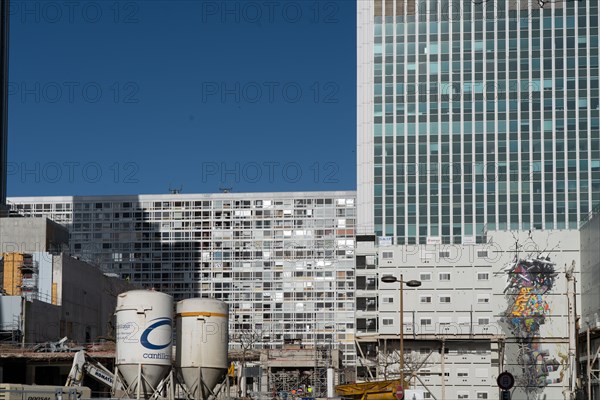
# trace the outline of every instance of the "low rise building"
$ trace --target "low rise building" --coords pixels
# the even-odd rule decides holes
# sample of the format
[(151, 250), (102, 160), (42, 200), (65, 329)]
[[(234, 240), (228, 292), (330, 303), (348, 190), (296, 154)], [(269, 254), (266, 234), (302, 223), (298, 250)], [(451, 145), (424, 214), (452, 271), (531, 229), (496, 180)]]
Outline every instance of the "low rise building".
[(0, 381), (33, 384), (64, 384), (64, 379), (72, 361), (72, 356), (41, 355), (66, 346), (83, 346), (115, 339), (113, 317), (118, 294), (133, 289), (134, 285), (113, 274), (106, 274), (97, 268), (62, 251), (68, 248), (67, 243), (68, 233), (66, 229), (44, 218), (17, 218), (0, 218), (0, 247), (4, 250), (0, 255), (0, 271), (2, 294), (0, 298), (0, 336), (2, 349), (0, 360)]
[[(397, 379), (399, 375), (400, 308), (403, 310), (403, 331), (405, 376), (412, 389), (422, 390), (424, 398), (497, 398), (496, 376), (506, 369), (515, 376), (517, 383), (514, 396), (546, 395), (550, 398), (562, 398), (563, 385), (576, 373), (566, 360), (569, 349), (569, 324), (567, 294), (567, 272), (572, 265), (579, 266), (579, 231), (489, 231), (484, 244), (444, 245), (440, 243), (425, 245), (393, 245), (384, 238), (357, 237), (357, 302), (356, 319), (358, 351), (357, 376), (358, 380)], [(415, 288), (404, 285), (402, 292), (400, 282), (386, 283), (380, 279), (387, 274), (404, 281), (417, 280), (422, 284)]]

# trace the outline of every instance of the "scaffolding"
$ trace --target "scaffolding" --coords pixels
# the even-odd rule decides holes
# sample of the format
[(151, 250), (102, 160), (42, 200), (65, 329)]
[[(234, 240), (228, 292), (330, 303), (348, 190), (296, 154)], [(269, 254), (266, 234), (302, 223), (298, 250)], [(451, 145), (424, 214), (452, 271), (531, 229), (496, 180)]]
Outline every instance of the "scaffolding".
[(273, 392), (282, 397), (285, 393), (293, 394), (300, 393), (304, 391), (307, 392), (311, 385), (312, 372), (310, 371), (297, 369), (295, 370), (285, 370), (273, 371), (270, 367), (268, 377), (270, 386)]
[(327, 397), (328, 370), (333, 370), (334, 374), (339, 371), (339, 362), (340, 358), (339, 351), (333, 349), (329, 346), (314, 346), (306, 347), (295, 345), (283, 349), (265, 350), (261, 356), (261, 364), (267, 378), (266, 389), (275, 396), (284, 398), (291, 394), (306, 397)]
[(3, 293), (10, 296), (19, 296), (23, 295), (29, 299), (38, 291), (38, 281), (39, 277), (38, 264), (33, 258), (32, 254), (18, 253), (3, 253)]
[(315, 395), (315, 397), (327, 397), (327, 370), (332, 367), (332, 350), (330, 346), (315, 346), (315, 366), (313, 376), (313, 384)]
[[(414, 334), (405, 337), (404, 374), (405, 383), (402, 385), (405, 389), (422, 390), (428, 391), (430, 396), (435, 400), (443, 400), (448, 399), (446, 392), (449, 386), (453, 384), (449, 379), (449, 373), (456, 370), (463, 362), (487, 364), (500, 372), (500, 355), (503, 350), (503, 336), (494, 334), (478, 335), (462, 334), (448, 335), (424, 334)], [(393, 336), (379, 335), (360, 337), (355, 341), (359, 356), (358, 360), (357, 379), (365, 383), (373, 383), (375, 388), (382, 382), (400, 381), (400, 362), (399, 340)], [(371, 398), (385, 396), (389, 397), (386, 390), (386, 394), (372, 394), (366, 397)], [(356, 397), (360, 393), (360, 389), (349, 387)], [(433, 395), (434, 391), (440, 392), (440, 398)], [(488, 384), (481, 384), (481, 390), (485, 390)], [(473, 381), (464, 384), (475, 385)], [(336, 389), (341, 394), (339, 385)]]
[(584, 341), (583, 351), (579, 353), (580, 368), (583, 373), (583, 380), (582, 385), (586, 392), (586, 398), (589, 400), (596, 400), (600, 399), (600, 329), (596, 328), (592, 329), (587, 329), (585, 333), (580, 334), (580, 343)]

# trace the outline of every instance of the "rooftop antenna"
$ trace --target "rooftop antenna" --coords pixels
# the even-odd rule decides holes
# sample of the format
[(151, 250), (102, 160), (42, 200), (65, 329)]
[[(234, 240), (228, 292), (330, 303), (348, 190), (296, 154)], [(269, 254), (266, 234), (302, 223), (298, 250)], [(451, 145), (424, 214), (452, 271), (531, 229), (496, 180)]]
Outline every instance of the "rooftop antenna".
[(182, 186), (181, 186), (178, 188), (171, 188), (171, 186), (169, 186), (169, 190), (170, 194), (177, 195), (177, 194), (181, 194), (182, 190)]

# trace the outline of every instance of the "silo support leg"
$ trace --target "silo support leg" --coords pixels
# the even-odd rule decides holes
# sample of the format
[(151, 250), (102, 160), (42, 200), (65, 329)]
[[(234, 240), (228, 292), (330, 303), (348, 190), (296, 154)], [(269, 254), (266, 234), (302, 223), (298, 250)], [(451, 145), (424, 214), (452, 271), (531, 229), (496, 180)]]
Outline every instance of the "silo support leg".
[(197, 397), (196, 400), (204, 400), (206, 399), (204, 389), (204, 387), (202, 375), (202, 368), (198, 366), (198, 381), (197, 392), (197, 396), (200, 396), (199, 398)]
[(141, 363), (139, 364), (138, 365), (138, 371), (137, 382), (136, 399), (140, 400), (140, 394), (142, 382), (141, 380), (142, 372), (142, 367)]
[(171, 370), (169, 377), (170, 382), (170, 386), (168, 392), (170, 397), (169, 400), (174, 400), (175, 398), (175, 384), (173, 370)]

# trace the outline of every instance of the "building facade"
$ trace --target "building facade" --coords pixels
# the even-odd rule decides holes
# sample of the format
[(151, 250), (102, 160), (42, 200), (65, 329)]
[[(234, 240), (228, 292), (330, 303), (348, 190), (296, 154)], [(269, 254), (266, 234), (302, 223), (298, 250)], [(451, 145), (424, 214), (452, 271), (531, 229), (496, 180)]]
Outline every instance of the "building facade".
[(581, 287), (582, 291), (581, 300), (581, 316), (579, 342), (579, 356), (583, 387), (585, 391), (587, 399), (592, 400), (600, 399), (600, 364), (598, 356), (600, 355), (600, 288), (598, 284), (600, 280), (600, 205), (591, 212), (589, 220), (584, 223), (581, 228)]
[(483, 1), (375, 0), (358, 2), (357, 34), (358, 46), (358, 211), (359, 233), (392, 238), (395, 244), (424, 244), (431, 240), (452, 243), (484, 242), (485, 232), (495, 230), (576, 229), (595, 203), (600, 202), (600, 112), (598, 44), (598, 3), (591, 1), (547, 1), (535, 0)]
[(590, 214), (589, 220), (582, 224), (581, 230), (581, 254), (582, 264), (581, 268), (582, 280), (582, 304), (581, 308), (582, 320), (582, 327), (586, 329), (600, 329), (600, 287), (597, 285), (600, 280), (600, 206), (597, 206)]
[(46, 216), (69, 228), (71, 254), (99, 266), (103, 271), (116, 273), (124, 279), (171, 294), (178, 300), (191, 297), (214, 297), (230, 304), (232, 342), (255, 348), (281, 348), (285, 340), (298, 340), (304, 343), (333, 344), (342, 352), (345, 365), (353, 365), (355, 360), (354, 335), (354, 248), (356, 217), (355, 192), (307, 192), (303, 193), (240, 193), (118, 196), (10, 198), (14, 211), (25, 216)]
[[(372, 0), (357, 3), (357, 298), (356, 325), (359, 356), (367, 360), (357, 370), (359, 380), (398, 375), (399, 331), (398, 284), (381, 283), (381, 276), (388, 274), (423, 281), (418, 289), (406, 288), (402, 331), (409, 339), (403, 360), (419, 372), (411, 377), (411, 387), (420, 387), (425, 397), (448, 398), (498, 398), (499, 392), (489, 390), (503, 367), (515, 375), (520, 398), (563, 398), (562, 388), (573, 389), (574, 345), (568, 341), (575, 319), (565, 293), (578, 275), (579, 225), (600, 200), (600, 110), (597, 2), (522, 0), (496, 1)], [(504, 254), (501, 261), (489, 260), (490, 251)], [(550, 254), (550, 260), (537, 258), (559, 248), (560, 254)], [(518, 246), (529, 241), (533, 247), (528, 251)]]
[[(510, 371), (517, 381), (512, 397), (525, 399), (548, 398), (563, 398), (563, 390), (569, 388), (576, 376), (568, 361), (576, 358), (569, 340), (574, 319), (570, 319), (567, 297), (567, 273), (572, 265), (579, 265), (579, 234), (577, 230), (557, 231), (496, 231), (488, 233), (488, 243), (468, 245), (436, 244), (430, 245), (376, 246), (371, 242), (357, 241), (356, 300), (356, 338), (358, 345), (357, 380), (397, 379), (399, 375), (399, 358), (400, 310), (403, 310), (404, 374), (412, 389), (425, 398), (450, 399), (499, 399), (496, 378), (500, 372)], [(387, 275), (421, 282), (421, 286), (414, 288), (404, 286), (401, 307), (399, 283), (384, 283), (381, 278)]]
[(0, 218), (0, 312), (0, 338), (9, 350), (12, 343), (27, 346), (47, 341), (54, 342), (64, 337), (81, 344), (95, 342), (114, 336), (114, 327), (111, 323), (118, 295), (134, 288), (132, 284), (117, 278), (114, 274), (104, 274), (95, 266), (72, 257), (68, 253), (68, 230), (46, 218), (16, 218)]

